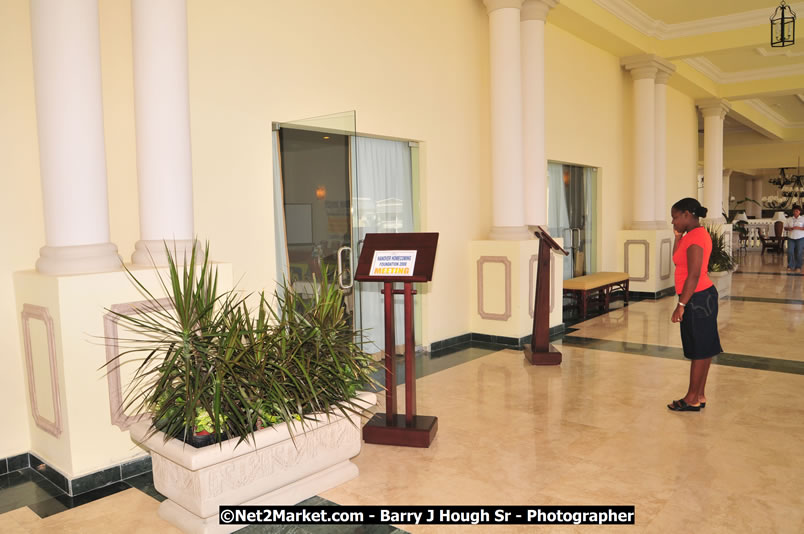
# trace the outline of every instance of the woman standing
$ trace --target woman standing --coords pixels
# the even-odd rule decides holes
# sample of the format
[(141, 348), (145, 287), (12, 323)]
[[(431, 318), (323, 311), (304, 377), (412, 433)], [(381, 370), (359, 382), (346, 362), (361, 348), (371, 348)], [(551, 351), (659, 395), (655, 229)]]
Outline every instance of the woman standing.
[(673, 258), (675, 265), (675, 286), (679, 300), (672, 317), (672, 322), (680, 322), (682, 343), (685, 357), (691, 360), (690, 379), (688, 391), (684, 397), (669, 404), (668, 408), (674, 411), (698, 411), (706, 406), (705, 386), (712, 357), (722, 352), (717, 326), (718, 304), (718, 293), (707, 273), (712, 244), (708, 231), (700, 225), (699, 218), (706, 216), (708, 210), (693, 198), (684, 198), (673, 205), (671, 210), (672, 222), (675, 235)]

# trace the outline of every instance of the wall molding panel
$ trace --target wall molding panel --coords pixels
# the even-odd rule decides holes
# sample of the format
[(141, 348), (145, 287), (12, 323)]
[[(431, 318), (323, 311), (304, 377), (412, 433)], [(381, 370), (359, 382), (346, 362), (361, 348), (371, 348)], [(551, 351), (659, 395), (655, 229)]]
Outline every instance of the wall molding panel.
[[(148, 310), (149, 301), (138, 301), (112, 305), (103, 317), (106, 342), (107, 381), (109, 396), (110, 418), (112, 424), (126, 431), (131, 425), (147, 418), (148, 414), (132, 415), (125, 414), (125, 410), (120, 370), (121, 363), (115, 360), (120, 353), (120, 348), (118, 340), (119, 332), (118, 326), (119, 316), (115, 314), (126, 315), (136, 315)], [(174, 309), (170, 299), (164, 298), (157, 301), (164, 309)]]
[[(646, 240), (626, 240), (624, 244), (624, 263), (625, 271), (629, 273), (630, 279), (633, 282), (649, 281), (650, 277), (650, 255), (649, 257), (650, 243)], [(644, 246), (644, 275), (641, 277), (634, 276), (629, 269), (629, 255), (631, 246)]]
[[(477, 261), (477, 289), (478, 293), (477, 310), (479, 316), (484, 319), (491, 320), (507, 321), (511, 317), (512, 307), (512, 302), (511, 287), (512, 283), (511, 262), (506, 256), (481, 256)], [(504, 266), (505, 278), (505, 308), (503, 313), (492, 313), (485, 311), (484, 294), (484, 266), (491, 263), (499, 263)]]
[[(62, 415), (55, 342), (55, 331), (52, 318), (47, 308), (25, 303), (21, 314), (26, 367), (28, 376), (28, 393), (33, 417), (36, 425), (40, 428), (56, 437), (60, 436), (62, 432)], [(52, 421), (40, 414), (36, 393), (37, 388), (34, 370), (34, 358), (30, 324), (31, 320), (38, 320), (43, 322), (46, 330), (47, 340), (47, 359), (50, 371), (50, 387), (52, 398), (52, 406), (54, 417)]]

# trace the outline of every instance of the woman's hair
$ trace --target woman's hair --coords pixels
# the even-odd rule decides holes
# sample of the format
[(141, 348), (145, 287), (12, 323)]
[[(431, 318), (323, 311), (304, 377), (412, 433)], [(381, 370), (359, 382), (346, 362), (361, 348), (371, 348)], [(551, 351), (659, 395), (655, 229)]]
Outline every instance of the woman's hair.
[(672, 209), (680, 212), (687, 211), (694, 215), (696, 217), (707, 217), (708, 209), (704, 207), (694, 198), (688, 197), (680, 200), (673, 205)]

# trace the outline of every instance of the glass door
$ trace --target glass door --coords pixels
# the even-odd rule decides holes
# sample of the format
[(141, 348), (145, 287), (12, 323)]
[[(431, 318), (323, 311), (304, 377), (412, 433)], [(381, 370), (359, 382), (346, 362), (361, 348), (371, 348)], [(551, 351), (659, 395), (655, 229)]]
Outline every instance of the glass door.
[(548, 228), (551, 234), (564, 238), (564, 246), (571, 254), (564, 259), (563, 279), (567, 279), (596, 272), (596, 226), (597, 168), (551, 163), (548, 166)]
[(345, 295), (347, 310), (351, 316), (354, 311), (354, 296), (352, 274), (355, 259), (352, 250), (351, 200), (352, 190), (350, 167), (350, 144), (355, 132), (355, 112), (348, 112), (297, 121), (275, 124), (274, 128), (277, 132), (279, 173), (281, 177), (281, 208), (284, 214), (285, 274), (288, 278), (287, 283), (303, 294), (311, 294), (314, 288), (314, 279), (320, 279), (325, 272), (329, 281), (340, 286)]
[[(413, 159), (417, 154), (417, 144), (411, 142), (356, 135), (354, 112), (274, 124), (274, 175), (281, 178), (274, 183), (278, 269), (296, 290), (303, 293), (312, 293), (314, 274), (319, 280), (325, 270), (333, 283), (338, 283), (346, 297), (346, 304), (354, 329), (361, 331), (365, 351), (372, 353), (383, 351), (384, 321), (383, 297), (378, 283), (354, 283), (352, 276), (366, 234), (410, 232), (419, 230), (415, 223), (417, 182), (414, 178)], [(404, 319), (402, 298), (395, 299), (397, 344), (404, 344)], [(420, 299), (416, 299), (416, 339), (420, 342)]]
[[(362, 136), (356, 136), (352, 144), (353, 194), (353, 234), (355, 241), (355, 251), (360, 251), (366, 233), (403, 233), (416, 231), (414, 220), (414, 201), (412, 171), (412, 151), (410, 142)], [(356, 291), (357, 328), (361, 331), (364, 349), (371, 354), (384, 350), (384, 296), (380, 293), (382, 284), (374, 282), (359, 282)], [(394, 310), (396, 345), (404, 345), (404, 304), (402, 298), (396, 297)], [(416, 324), (413, 329), (418, 339), (420, 328)], [(418, 298), (413, 300), (418, 307), (422, 298)]]

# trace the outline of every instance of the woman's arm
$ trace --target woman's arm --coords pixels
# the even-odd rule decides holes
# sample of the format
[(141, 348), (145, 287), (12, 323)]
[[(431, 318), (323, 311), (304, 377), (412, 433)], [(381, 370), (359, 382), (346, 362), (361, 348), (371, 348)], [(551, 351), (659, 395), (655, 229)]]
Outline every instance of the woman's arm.
[(682, 306), (687, 304), (691, 298), (698, 284), (702, 267), (703, 257), (703, 248), (699, 245), (690, 245), (687, 250), (687, 266), (688, 274), (683, 286), (681, 294), (679, 297), (679, 304), (677, 305), (672, 317), (672, 322), (680, 322), (683, 316), (685, 308)]
[(673, 255), (677, 251), (681, 238), (683, 234), (678, 232), (674, 230), (674, 235), (675, 235), (673, 247)]

